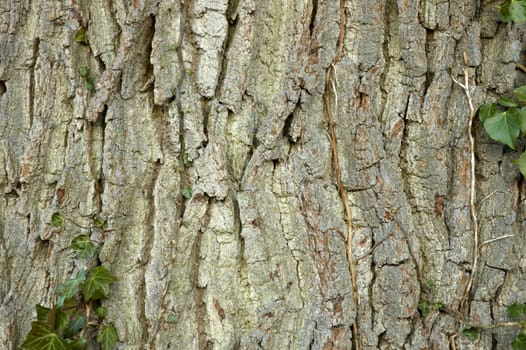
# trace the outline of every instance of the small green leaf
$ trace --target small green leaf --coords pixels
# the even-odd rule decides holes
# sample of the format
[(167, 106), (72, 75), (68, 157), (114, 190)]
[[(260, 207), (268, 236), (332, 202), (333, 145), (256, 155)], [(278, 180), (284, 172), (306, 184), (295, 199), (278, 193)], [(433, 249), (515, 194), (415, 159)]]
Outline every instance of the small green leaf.
[(429, 314), (430, 310), (430, 308), (429, 301), (425, 300), (422, 300), (418, 305), (417, 307), (423, 317), (425, 317)]
[(515, 96), (518, 100), (522, 102), (526, 102), (526, 85), (517, 88), (513, 91)]
[(57, 307), (60, 308), (64, 307), (64, 302), (78, 295), (79, 287), (85, 280), (86, 278), (84, 271), (80, 270), (77, 274), (75, 278), (72, 278), (67, 280), (57, 288), (58, 297), (57, 300)]
[(510, 16), (513, 21), (514, 22), (518, 24), (525, 23), (526, 21), (526, 1), (518, 0), (512, 0), (510, 5), (509, 6), (509, 10)]
[(93, 79), (91, 78), (90, 78), (86, 80), (86, 87), (88, 91), (94, 91), (95, 89), (95, 84)]
[(517, 107), (518, 105), (517, 103), (510, 99), (505, 97), (501, 98), (496, 102), (502, 106), (507, 107)]
[(104, 307), (101, 306), (96, 309), (96, 311), (97, 315), (102, 318), (106, 317), (107, 313), (107, 309)]
[(192, 165), (192, 161), (189, 160), (189, 155), (186, 153), (185, 153), (182, 158), (184, 167), (188, 167), (187, 168), (191, 166)]
[(499, 111), (497, 105), (493, 103), (485, 103), (480, 107), (479, 112), (479, 117), (482, 123), (483, 123), (488, 119), (494, 117)]
[(50, 328), (46, 323), (37, 321), (38, 322), (32, 322), (32, 327), (30, 331), (25, 340), (21, 346), (28, 350), (68, 350), (68, 347), (64, 340), (58, 335), (52, 332)]
[(518, 318), (522, 316), (523, 316), (526, 311), (526, 305), (522, 303), (515, 302), (507, 307), (507, 312), (510, 318)]
[(101, 350), (112, 350), (114, 347), (116, 342), (119, 340), (117, 332), (115, 328), (111, 325), (108, 326), (104, 325), (100, 327), (96, 340), (101, 346)]
[(80, 338), (78, 339), (72, 341), (68, 341), (67, 345), (68, 343), (69, 350), (83, 350), (87, 349), (87, 346), (88, 344), (85, 338)]
[(65, 312), (61, 310), (57, 310), (55, 322), (55, 329), (58, 330), (64, 330), (69, 323), (70, 316), (69, 313)]
[(64, 217), (62, 216), (57, 212), (56, 212), (52, 214), (51, 221), (52, 226), (53, 226), (56, 228), (61, 230), (63, 228), (65, 221)]
[(87, 40), (86, 29), (82, 27), (80, 27), (75, 34), (75, 39), (74, 37), (75, 42), (85, 44), (87, 44)]
[(512, 20), (510, 13), (510, 7), (509, 9), (512, 0), (507, 0), (500, 6), (499, 13), (499, 14), (502, 20), (506, 22), (511, 22)]
[(524, 107), (520, 109), (518, 115), (519, 115), (518, 120), (519, 118), (519, 127), (523, 134), (526, 134), (526, 107)]
[(80, 315), (75, 318), (75, 319), (71, 320), (64, 332), (64, 337), (68, 338), (72, 337), (81, 330), (86, 327), (87, 321), (86, 317), (84, 315)]
[(512, 343), (511, 345), (513, 350), (526, 350), (526, 334), (524, 333), (519, 333), (517, 337)]
[(521, 173), (525, 178), (526, 176), (526, 152), (523, 152), (519, 158), (519, 159), (511, 161), (519, 167)]
[(181, 190), (181, 195), (186, 199), (190, 199), (192, 196), (192, 189), (190, 188), (186, 188)]
[(472, 341), (474, 341), (477, 339), (479, 331), (479, 329), (475, 327), (471, 327), (467, 328), (464, 328), (461, 333)]
[(83, 66), (79, 68), (79, 73), (81, 76), (81, 77), (85, 78), (85, 79), (89, 77), (90, 71), (88, 67), (84, 66)]
[(51, 309), (37, 304), (36, 307), (37, 317), (37, 321), (44, 322), (46, 322), (48, 318), (48, 314), (50, 313)]
[(91, 258), (95, 255), (96, 251), (96, 247), (87, 235), (81, 235), (72, 240), (71, 248), (77, 252), (77, 256), (82, 259), (87, 259)]
[(510, 147), (510, 148), (515, 149), (515, 142), (520, 133), (518, 111), (517, 109), (512, 109), (504, 112), (498, 113), (492, 117), (486, 119), (483, 123), (485, 129), (491, 138)]
[(166, 321), (169, 323), (173, 324), (177, 323), (177, 317), (175, 313), (173, 312), (169, 312), (166, 318)]
[(97, 300), (105, 298), (109, 295), (109, 285), (117, 280), (104, 266), (97, 266), (91, 273), (89, 277), (83, 285), (82, 283), (81, 289), (84, 296), (84, 301), (87, 302), (91, 300)]

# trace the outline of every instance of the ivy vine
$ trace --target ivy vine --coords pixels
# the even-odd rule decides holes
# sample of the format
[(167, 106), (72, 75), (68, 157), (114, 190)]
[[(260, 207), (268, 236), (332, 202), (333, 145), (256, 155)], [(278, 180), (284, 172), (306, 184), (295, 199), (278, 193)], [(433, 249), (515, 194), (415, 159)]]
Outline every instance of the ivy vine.
[[(116, 279), (105, 266), (99, 264), (100, 243), (92, 240), (88, 234), (81, 234), (72, 240), (70, 247), (75, 253), (79, 267), (77, 272), (58, 287), (56, 291), (56, 299), (52, 307), (36, 305), (36, 320), (32, 322), (31, 329), (21, 346), (25, 350), (86, 350), (89, 343), (97, 342), (102, 350), (112, 350), (119, 339), (115, 326), (105, 320), (107, 309), (101, 305), (101, 301), (109, 296), (110, 286)], [(54, 213), (51, 218), (51, 224), (58, 233), (63, 230), (67, 219), (58, 213)], [(79, 227), (90, 231), (97, 229), (106, 233), (106, 222), (101, 220), (94, 220), (91, 226), (86, 227), (73, 223)]]

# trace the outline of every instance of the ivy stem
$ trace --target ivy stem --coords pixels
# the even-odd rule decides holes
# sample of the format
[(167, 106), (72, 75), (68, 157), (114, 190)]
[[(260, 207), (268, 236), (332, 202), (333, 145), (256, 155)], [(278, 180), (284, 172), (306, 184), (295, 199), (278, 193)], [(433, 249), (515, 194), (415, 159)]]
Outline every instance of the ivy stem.
[(469, 75), (467, 67), (467, 56), (465, 52), (463, 53), (464, 63), (464, 85), (452, 77), (452, 80), (464, 90), (469, 106), (469, 115), (467, 132), (469, 139), (470, 165), (471, 174), (470, 189), (470, 211), (473, 227), (472, 231), (473, 235), (473, 257), (471, 271), (460, 304), (460, 310), (464, 309), (473, 284), (474, 276), (477, 270), (479, 253), (479, 241), (477, 212), (475, 202), (476, 190), (475, 165), (475, 141), (472, 130), (473, 121), (475, 113), (472, 100), (471, 91), (469, 84)]

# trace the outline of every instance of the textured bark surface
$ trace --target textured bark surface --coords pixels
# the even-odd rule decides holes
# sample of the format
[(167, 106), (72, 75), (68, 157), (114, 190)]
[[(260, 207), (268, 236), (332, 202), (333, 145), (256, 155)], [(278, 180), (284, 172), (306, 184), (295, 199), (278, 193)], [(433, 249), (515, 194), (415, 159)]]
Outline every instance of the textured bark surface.
[[(460, 335), (463, 324), (455, 317), (471, 271), (474, 235), (469, 211), (470, 159), (467, 130), (468, 105), (463, 92), (450, 77), (462, 79), (465, 52), (475, 106), (510, 91), (524, 79), (515, 68), (525, 43), (520, 27), (499, 23), (495, 5), (475, 0), (345, 0), (344, 56), (336, 66), (331, 97), (342, 177), (352, 211), (359, 306), (354, 303), (345, 243), (346, 221), (335, 180), (327, 117), (324, 111), (325, 74), (338, 49), (340, 2), (325, 0), (163, 0), (24, 0), (0, 2), (0, 349), (16, 349), (29, 330), (35, 304), (52, 305), (57, 285), (73, 274), (77, 266), (68, 244), (82, 231), (70, 225), (58, 235), (49, 223), (54, 211), (85, 225), (95, 214), (107, 219), (112, 230), (104, 244), (100, 259), (118, 278), (105, 305), (120, 337), (118, 349), (352, 349), (353, 323), (358, 321), (362, 349), (449, 349), (452, 334), (458, 349), (508, 349), (518, 329), (509, 328), (483, 332), (474, 342)], [(474, 322), (485, 325), (508, 320), (505, 306), (526, 300), (524, 182), (510, 161), (519, 155), (490, 140), (476, 121), (477, 192), (481, 242), (507, 234), (515, 236), (483, 245), (467, 312)], [(88, 66), (95, 81), (95, 91), (89, 91), (78, 70)], [(423, 317), (417, 308), (424, 300), (444, 306)], [(74, 42), (75, 32), (85, 26), (89, 45)], [(180, 194), (191, 188), (191, 199)]]

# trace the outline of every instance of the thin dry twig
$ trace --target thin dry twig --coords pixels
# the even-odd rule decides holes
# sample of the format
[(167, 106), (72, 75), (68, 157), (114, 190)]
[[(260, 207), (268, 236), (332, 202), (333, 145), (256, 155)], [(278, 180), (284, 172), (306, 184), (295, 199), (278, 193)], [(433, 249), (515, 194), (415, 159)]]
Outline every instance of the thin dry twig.
[(485, 241), (480, 244), (479, 248), (480, 248), (487, 244), (504, 239), (514, 237), (514, 235), (512, 234), (507, 234), (509, 235), (505, 235), (501, 236), (491, 239)]
[(526, 66), (523, 65), (519, 63), (516, 64), (516, 68), (517, 68), (525, 73), (526, 73)]
[(472, 100), (471, 91), (469, 84), (469, 76), (467, 66), (467, 56), (464, 51), (464, 85), (452, 77), (453, 81), (463, 89), (467, 99), (469, 106), (468, 134), (470, 147), (469, 146), (470, 156), (471, 181), (470, 192), (470, 212), (472, 220), (473, 230), (473, 256), (471, 272), (462, 298), (460, 304), (460, 309), (463, 309), (472, 287), (474, 276), (477, 270), (479, 250), (478, 249), (478, 225), (477, 212), (475, 202), (475, 187), (476, 183), (475, 174), (475, 142), (472, 130), (473, 121), (475, 113)]
[(355, 315), (354, 325), (352, 329), (353, 333), (354, 343), (355, 350), (360, 350), (360, 345), (358, 324), (359, 302), (356, 279), (355, 263), (353, 259), (352, 240), (353, 236), (352, 221), (352, 214), (347, 194), (341, 179), (341, 173), (337, 148), (337, 141), (332, 110), (331, 97), (332, 94), (337, 102), (337, 94), (335, 84), (338, 85), (336, 74), (335, 66), (341, 59), (343, 55), (343, 51), (345, 30), (345, 0), (340, 0), (340, 16), (338, 46), (338, 50), (336, 55), (333, 59), (326, 72), (324, 98), (325, 109), (328, 120), (332, 153), (333, 158), (335, 175), (339, 194), (344, 207), (347, 226), (346, 249), (347, 258), (350, 272), (354, 303), (356, 308)]

